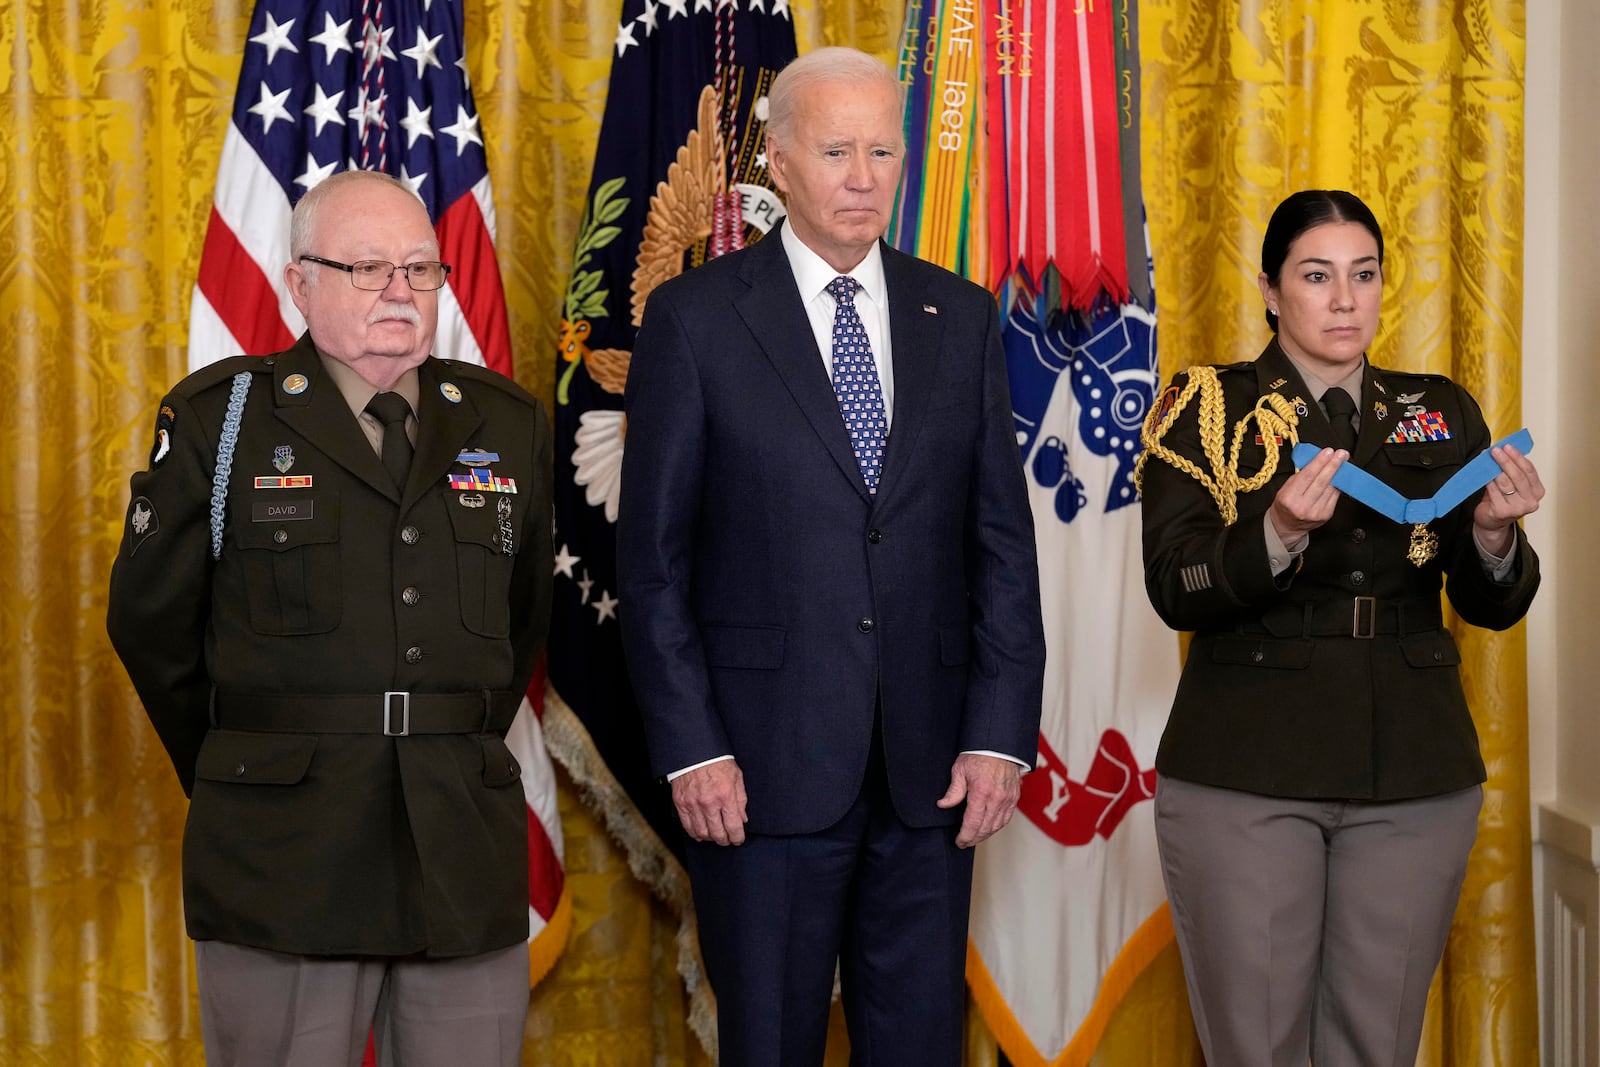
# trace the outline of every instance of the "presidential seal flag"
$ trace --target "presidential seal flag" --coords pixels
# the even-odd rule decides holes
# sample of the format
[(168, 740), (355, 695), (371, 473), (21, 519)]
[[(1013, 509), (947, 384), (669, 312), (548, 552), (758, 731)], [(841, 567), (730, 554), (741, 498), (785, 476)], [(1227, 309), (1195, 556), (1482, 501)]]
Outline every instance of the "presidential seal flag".
[(1037, 764), (1023, 780), (1017, 819), (977, 851), (967, 974), (977, 1005), (1015, 1067), (1083, 1067), (1094, 1054), (1111, 1013), (1145, 965), (1173, 940), (1153, 833), (1154, 757), (1178, 674), (1177, 645), (1144, 596), (1136, 467), (1157, 381), (1155, 304), (1139, 188), (1137, 26), (1135, 0), (1081, 3), (1017, 0), (908, 0), (900, 73), (907, 86), (907, 175), (891, 237), (894, 243), (996, 290), (1004, 315), (1004, 337), (1017, 438), (1033, 505), (1048, 653)]
[[(620, 468), (626, 441), (622, 395), (645, 302), (656, 285), (708, 259), (763, 237), (784, 213), (767, 174), (764, 147), (765, 93), (775, 75), (797, 54), (788, 0), (733, 4), (701, 0), (624, 0), (615, 32), (610, 84), (584, 213), (573, 250), (569, 280), (552, 334), (556, 341), (555, 449), (556, 580), (549, 650), (551, 697), (546, 731), (551, 747), (628, 854), (632, 868), (682, 916), (691, 915), (687, 880), (677, 860), (681, 830), (666, 794), (651, 778), (643, 745), (644, 731), (623, 659), (617, 616), (629, 608), (617, 598), (615, 543)], [(709, 1003), (694, 964), (694, 938), (685, 930), (681, 966), (695, 996), (690, 1020), (709, 1049), (715, 1045)]]
[[(333, 172), (355, 168), (385, 171), (405, 181), (426, 204), (451, 274), (439, 297), (439, 320), (434, 355), (478, 363), (510, 376), (512, 365), (504, 293), (494, 251), (494, 213), (482, 133), (466, 70), (461, 6), (432, 0), (259, 0), (252, 15), (191, 306), (188, 359), (191, 370), (237, 353), (264, 354), (288, 348), (306, 327), (281, 280), (289, 255), (289, 212), (299, 197)], [(529, 810), (531, 979), (536, 982), (560, 955), (570, 924), (570, 895), (566, 892), (553, 769), (544, 748), (539, 718), (545, 684), (536, 679), (506, 739), (522, 766), (522, 783)]]

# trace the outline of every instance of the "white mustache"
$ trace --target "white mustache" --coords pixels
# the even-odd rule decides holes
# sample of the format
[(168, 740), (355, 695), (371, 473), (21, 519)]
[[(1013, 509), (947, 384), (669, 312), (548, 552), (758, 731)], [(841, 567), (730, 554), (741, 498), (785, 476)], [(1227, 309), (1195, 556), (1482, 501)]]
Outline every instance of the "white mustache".
[(415, 325), (420, 325), (421, 317), (415, 306), (405, 303), (385, 301), (379, 303), (369, 314), (366, 321), (370, 325), (391, 320), (399, 320)]

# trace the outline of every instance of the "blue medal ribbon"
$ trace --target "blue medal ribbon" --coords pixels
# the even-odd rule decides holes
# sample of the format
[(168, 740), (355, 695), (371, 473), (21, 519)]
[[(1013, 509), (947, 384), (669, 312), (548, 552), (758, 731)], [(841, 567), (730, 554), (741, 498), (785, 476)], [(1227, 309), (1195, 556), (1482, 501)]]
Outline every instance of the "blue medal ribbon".
[[(1430, 498), (1410, 500), (1364, 470), (1349, 462), (1342, 464), (1333, 476), (1331, 485), (1397, 523), (1425, 524), (1447, 513), (1489, 483), (1502, 469), (1492, 456), (1491, 448), (1510, 445), (1525, 454), (1532, 452), (1533, 442), (1529, 430), (1525, 428), (1496, 442), (1462, 467)], [(1300, 442), (1293, 450), (1293, 459), (1297, 469), (1302, 469), (1321, 452), (1321, 446)]]

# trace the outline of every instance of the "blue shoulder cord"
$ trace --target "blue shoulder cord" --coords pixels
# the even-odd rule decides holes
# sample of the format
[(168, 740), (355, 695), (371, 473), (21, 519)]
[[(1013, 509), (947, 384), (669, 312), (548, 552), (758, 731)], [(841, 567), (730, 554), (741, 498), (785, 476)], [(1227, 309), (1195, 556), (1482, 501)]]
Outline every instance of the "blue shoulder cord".
[(224, 525), (225, 507), (233, 457), (252, 376), (251, 371), (242, 371), (234, 376), (230, 397), (219, 441), (215, 470), (213, 476), (210, 509), (211, 557), (215, 561), (220, 559)]

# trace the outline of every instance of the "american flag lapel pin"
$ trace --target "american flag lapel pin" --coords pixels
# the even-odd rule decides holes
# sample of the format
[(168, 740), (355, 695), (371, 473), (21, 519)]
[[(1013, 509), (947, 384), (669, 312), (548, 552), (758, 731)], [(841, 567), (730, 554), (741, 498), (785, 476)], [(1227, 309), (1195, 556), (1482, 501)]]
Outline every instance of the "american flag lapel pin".
[(924, 304), (923, 307), (924, 312), (935, 315), (938, 313), (938, 309), (935, 305), (929, 304)]

